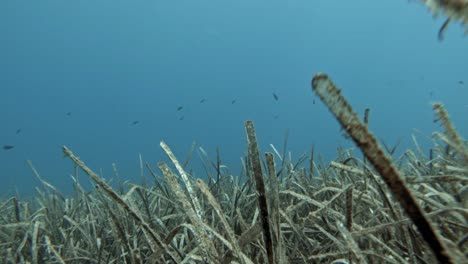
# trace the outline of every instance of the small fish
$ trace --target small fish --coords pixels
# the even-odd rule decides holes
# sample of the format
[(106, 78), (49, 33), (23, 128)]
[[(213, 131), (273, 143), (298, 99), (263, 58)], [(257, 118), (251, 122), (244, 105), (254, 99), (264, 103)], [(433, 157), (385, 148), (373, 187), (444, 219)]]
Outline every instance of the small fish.
[(279, 115), (274, 115), (273, 119), (274, 117), (274, 120), (277, 120), (279, 117)]
[(315, 106), (315, 99), (313, 99), (313, 103)]
[(184, 116), (182, 116), (178, 119), (181, 121), (184, 120)]
[(447, 18), (439, 30), (438, 35), (439, 42), (440, 40), (441, 42), (444, 38), (444, 34), (448, 26), (450, 21), (451, 21), (451, 18)]
[(3, 145), (3, 149), (6, 150), (10, 150), (14, 148), (14, 146), (10, 145)]
[(67, 112), (66, 114), (67, 116), (71, 116), (71, 112)]
[(181, 111), (183, 108), (183, 106), (178, 106), (177, 109), (177, 111)]
[(21, 128), (20, 128), (16, 130), (16, 134), (19, 134), (21, 132)]
[(231, 102), (231, 104), (235, 104), (237, 99), (233, 99)]
[(430, 91), (429, 94), (430, 98), (433, 98), (433, 93), (434, 95), (433, 91)]
[(136, 125), (140, 123), (138, 122), (140, 121), (136, 120), (131, 123), (132, 125)]
[(204, 103), (205, 102), (205, 98), (201, 99), (199, 103)]
[(280, 100), (279, 99), (278, 96), (274, 93), (272, 93), (273, 96), (276, 101)]
[(457, 82), (461, 85), (464, 85), (464, 81), (461, 80)]

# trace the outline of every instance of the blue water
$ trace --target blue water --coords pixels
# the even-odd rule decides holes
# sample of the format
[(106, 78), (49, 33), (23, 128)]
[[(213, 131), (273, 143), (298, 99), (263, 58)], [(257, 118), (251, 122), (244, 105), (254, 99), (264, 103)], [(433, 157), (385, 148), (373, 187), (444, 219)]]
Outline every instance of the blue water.
[[(457, 24), (450, 25), (442, 43), (437, 38), (437, 32), (444, 21), (443, 17), (434, 19), (425, 7), (417, 2), (360, 0), (352, 1), (303, 0), (287, 1), (254, 1), (250, 0), (224, 1), (142, 1), (90, 0), (78, 1), (22, 1), (6, 0), (0, 2), (0, 144), (15, 146), (9, 150), (0, 149), (0, 192), (5, 196), (18, 192), (25, 195), (33, 194), (35, 186), (40, 184), (27, 165), (26, 160), (31, 160), (43, 178), (65, 192), (72, 190), (73, 163), (62, 155), (61, 146), (66, 145), (91, 168), (108, 179), (112, 178), (112, 162), (117, 164), (121, 179), (140, 183), (139, 154), (153, 167), (159, 160), (168, 160), (158, 144), (163, 139), (182, 161), (194, 141), (215, 159), (216, 147), (220, 149), (222, 161), (236, 175), (240, 169), (240, 159), (246, 152), (244, 120), (254, 120), (262, 152), (271, 151), (270, 142), (281, 150), (286, 130), (290, 133), (288, 148), (295, 158), (309, 151), (313, 144), (324, 160), (334, 159), (338, 146), (352, 146), (342, 135), (338, 124), (318, 98), (311, 92), (310, 81), (315, 72), (328, 72), (359, 114), (370, 107), (370, 129), (391, 146), (402, 139), (401, 150), (412, 146), (411, 134), (416, 132), (421, 144), (431, 146), (428, 138), (433, 130), (441, 130), (439, 124), (434, 124), (430, 101), (443, 101), (462, 136), (468, 131), (468, 38), (463, 36), (463, 28)], [(204, 177), (200, 159), (196, 153), (189, 166), (197, 177)], [(85, 185), (89, 180), (80, 172), (80, 181)]]

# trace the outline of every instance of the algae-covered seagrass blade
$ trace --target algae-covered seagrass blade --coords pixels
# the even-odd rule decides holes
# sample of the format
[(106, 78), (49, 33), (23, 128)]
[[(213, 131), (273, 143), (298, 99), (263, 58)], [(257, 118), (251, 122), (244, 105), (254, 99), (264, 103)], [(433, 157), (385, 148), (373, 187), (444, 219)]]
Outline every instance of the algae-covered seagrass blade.
[(416, 199), (410, 190), (406, 185), (399, 172), (392, 163), (378, 143), (376, 139), (365, 124), (361, 121), (350, 105), (342, 95), (340, 90), (336, 87), (328, 76), (323, 73), (317, 73), (312, 80), (312, 89), (321, 99), (336, 118), (344, 129), (363, 152), (367, 158), (378, 172), (391, 191), (394, 197), (404, 209), (406, 213), (411, 219), (424, 239), (428, 244), (439, 262), (440, 263), (458, 263), (452, 256), (440, 237), (418, 204)]

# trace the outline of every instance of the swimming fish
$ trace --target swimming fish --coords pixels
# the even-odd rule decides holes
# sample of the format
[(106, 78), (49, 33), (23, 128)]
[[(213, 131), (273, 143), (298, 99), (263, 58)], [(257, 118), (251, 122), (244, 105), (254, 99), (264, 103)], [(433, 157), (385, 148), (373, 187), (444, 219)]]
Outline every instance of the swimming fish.
[(458, 83), (461, 85), (464, 85), (464, 81), (460, 80)]
[(451, 21), (451, 17), (447, 18), (439, 30), (438, 35), (439, 42), (440, 40), (441, 42), (444, 38), (444, 34), (448, 26), (450, 21)]
[(10, 145), (3, 145), (3, 149), (6, 150), (10, 150), (14, 148), (14, 146)]
[(231, 105), (232, 104), (236, 103), (236, 100), (238, 99), (234, 99), (231, 101)]
[(278, 97), (275, 93), (272, 93), (275, 100), (278, 101), (279, 98)]
[(71, 116), (71, 112), (67, 112), (66, 114), (67, 116)]
[(16, 130), (16, 134), (19, 134), (21, 132), (21, 128), (20, 128)]
[(136, 125), (140, 122), (137, 120), (136, 120), (132, 122), (132, 125)]
[(178, 106), (177, 109), (177, 111), (179, 111), (183, 109), (183, 106)]
[(178, 119), (181, 121), (184, 120), (184, 116), (182, 116)]
[(200, 103), (204, 103), (205, 102), (205, 98), (204, 98), (200, 100)]

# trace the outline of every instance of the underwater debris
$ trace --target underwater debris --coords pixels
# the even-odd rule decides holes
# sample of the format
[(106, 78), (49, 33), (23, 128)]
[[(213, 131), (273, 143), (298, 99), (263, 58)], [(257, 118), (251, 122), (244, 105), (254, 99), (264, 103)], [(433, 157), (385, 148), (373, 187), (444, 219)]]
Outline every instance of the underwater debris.
[(277, 101), (279, 100), (278, 96), (274, 93), (272, 93), (273, 96), (276, 102)]
[(362, 123), (345, 98), (341, 95), (341, 91), (337, 88), (326, 74), (318, 73), (312, 78), (312, 90), (318, 95), (356, 144), (362, 151), (370, 162), (379, 173), (381, 177), (392, 192), (394, 197), (400, 204), (416, 226), (418, 230), (440, 263), (456, 263), (450, 251), (442, 240), (440, 236), (424, 213), (422, 209), (419, 205), (414, 195), (407, 186), (400, 173), (385, 154), (375, 138), (366, 125)]
[(3, 149), (6, 150), (10, 150), (14, 148), (14, 146), (12, 145), (3, 145)]

